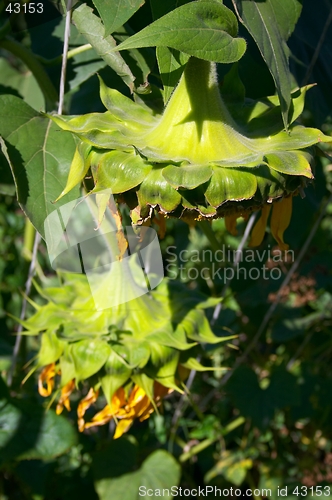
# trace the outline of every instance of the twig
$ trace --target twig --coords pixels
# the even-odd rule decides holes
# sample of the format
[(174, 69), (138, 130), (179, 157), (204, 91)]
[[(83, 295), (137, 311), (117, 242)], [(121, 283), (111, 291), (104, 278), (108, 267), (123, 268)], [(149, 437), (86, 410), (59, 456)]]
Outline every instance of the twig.
[[(253, 212), (248, 222), (241, 241), (238, 248), (236, 252), (236, 256), (234, 260), (232, 268), (235, 268), (239, 262), (243, 248), (249, 237), (252, 228), (256, 218), (257, 212)], [(215, 308), (211, 322), (211, 326), (213, 326), (217, 320), (219, 316), (221, 310), (223, 306), (220, 301)], [(234, 275), (232, 277), (225, 281), (225, 283), (221, 293), (221, 297), (224, 298)]]
[[(29, 296), (31, 289), (32, 281), (35, 271), (37, 259), (37, 255), (38, 247), (41, 238), (39, 233), (36, 231), (34, 242), (31, 261), (29, 269), (28, 277), (25, 286), (25, 295), (23, 299), (21, 313), (19, 318), (23, 321), (25, 317), (27, 305), (27, 296)], [(19, 324), (14, 348), (12, 358), (12, 363), (8, 373), (7, 382), (9, 387), (12, 384), (13, 376), (15, 370), (20, 349), (22, 340), (22, 335), (23, 325)]]
[(64, 96), (65, 90), (66, 68), (67, 70), (68, 53), (70, 33), (71, 13), (72, 4), (72, 0), (68, 0), (67, 5), (67, 9), (65, 25), (63, 52), (62, 61), (60, 82), (59, 95), (58, 114), (62, 114), (63, 110)]

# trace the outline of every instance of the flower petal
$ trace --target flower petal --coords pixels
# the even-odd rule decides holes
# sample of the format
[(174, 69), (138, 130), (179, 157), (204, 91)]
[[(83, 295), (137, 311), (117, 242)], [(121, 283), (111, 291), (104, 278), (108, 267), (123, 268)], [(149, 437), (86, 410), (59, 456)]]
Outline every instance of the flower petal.
[(289, 225), (291, 219), (292, 209), (292, 196), (289, 196), (274, 204), (270, 223), (272, 235), (278, 243), (280, 249), (283, 251), (288, 249), (289, 245), (285, 244), (283, 238), (284, 231), (286, 230)]
[(224, 217), (225, 221), (225, 225), (228, 232), (234, 236), (236, 236), (238, 233), (236, 227), (237, 220), (238, 216), (238, 214), (234, 214), (232, 215), (227, 215)]
[(80, 401), (77, 409), (78, 421), (78, 427), (80, 432), (83, 432), (86, 427), (86, 425), (83, 417), (90, 406), (95, 403), (98, 397), (99, 392), (98, 390), (96, 391), (91, 387), (87, 395)]
[(69, 411), (71, 410), (69, 397), (75, 388), (75, 380), (71, 380), (63, 387), (61, 391), (61, 395), (56, 408), (56, 414), (59, 415), (62, 413), (64, 407)]
[(251, 234), (251, 238), (248, 246), (250, 247), (254, 247), (259, 246), (262, 242), (265, 234), (268, 217), (271, 209), (271, 204), (267, 204), (265, 205), (264, 205), (261, 211), (261, 215), (257, 222), (256, 223)]
[[(48, 397), (52, 392), (54, 387), (54, 380), (56, 373), (55, 367), (55, 363), (52, 363), (43, 368), (38, 380), (38, 391), (40, 395), (44, 397)], [(46, 388), (44, 387), (44, 383), (46, 384)]]

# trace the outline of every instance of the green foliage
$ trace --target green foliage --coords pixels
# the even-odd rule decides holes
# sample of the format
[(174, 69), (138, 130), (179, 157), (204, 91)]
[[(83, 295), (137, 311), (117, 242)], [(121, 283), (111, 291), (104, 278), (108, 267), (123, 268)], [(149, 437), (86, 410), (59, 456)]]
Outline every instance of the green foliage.
[(268, 65), (270, 71), (274, 79), (279, 97), (282, 113), (284, 125), (287, 130), (288, 117), (291, 101), (290, 97), (291, 91), (291, 74), (289, 68), (289, 50), (286, 44), (287, 41), (293, 31), (301, 12), (301, 4), (299, 0), (268, 0), (264, 2), (250, 2), (239, 0), (234, 0), (234, 4), (238, 7), (240, 17), (245, 26), (253, 37), (264, 59)]
[[(0, 134), (7, 142), (6, 150), (2, 147), (3, 151), (9, 162), (15, 181), (18, 199), (25, 213), (32, 219), (35, 226), (42, 235), (44, 235), (44, 221), (51, 212), (56, 209), (53, 203), (65, 185), (68, 170), (75, 148), (75, 141), (73, 137), (58, 136), (59, 129), (52, 122), (35, 111), (21, 100), (14, 96), (7, 95), (0, 97), (3, 114), (0, 120)], [(64, 199), (64, 203), (76, 199), (79, 191), (75, 190)]]
[(189, 55), (215, 62), (230, 63), (239, 60), (245, 52), (246, 46), (244, 39), (236, 38), (238, 29), (237, 20), (233, 13), (221, 4), (211, 1), (203, 0), (199, 2), (191, 2), (178, 8), (155, 21), (143, 30), (118, 46), (117, 50), (154, 46), (161, 47), (168, 47), (179, 50)]
[[(96, 455), (93, 465), (96, 470), (96, 489), (101, 500), (110, 500), (116, 498), (122, 498), (126, 500), (135, 500), (149, 489), (150, 498), (156, 498), (161, 496), (157, 491), (156, 496), (150, 492), (158, 490), (161, 494), (165, 488), (171, 490), (172, 486), (178, 484), (180, 477), (180, 466), (170, 454), (163, 450), (156, 451), (147, 457), (138, 469), (132, 472), (128, 472), (132, 466), (136, 446), (129, 442), (123, 441), (120, 446), (110, 446), (102, 454)], [(121, 455), (121, 462), (117, 459)]]
[(65, 453), (76, 444), (77, 438), (76, 432), (72, 426), (64, 416), (59, 418), (52, 409), (46, 412), (39, 407), (32, 404), (20, 404), (3, 398), (0, 403), (0, 423), (1, 427), (0, 444), (1, 451), (0, 458), (1, 464), (6, 463), (11, 460), (29, 460), (34, 459), (47, 461)]
[[(176, 486), (191, 489), (208, 486), (224, 489), (262, 489), (257, 497), (279, 498), (278, 488), (287, 488), (287, 498), (295, 499), (307, 487), (310, 499), (317, 486), (331, 486), (332, 420), (331, 322), (332, 310), (331, 254), (332, 250), (331, 155), (331, 1), (267, 0), (200, 0), (95, 0), (74, 5), (68, 55), (63, 116), (56, 116), (66, 20), (51, 2), (44, 2), (44, 15), (9, 14), (0, 6), (0, 500), (137, 500), (140, 486), (153, 491), (151, 498), (160, 498), (158, 492)], [(44, 237), (44, 221), (52, 211), (81, 195), (81, 180), (86, 191), (98, 192), (111, 185), (120, 207), (124, 225), (145, 221), (158, 204), (164, 212), (196, 210), (194, 218), (212, 218), (227, 199), (245, 209), (244, 203), (276, 198), (305, 189), (306, 198), (294, 197), (292, 220), (285, 234), (291, 250), (282, 255), (274, 245), (270, 227), (257, 250), (244, 248), (234, 263), (247, 222), (239, 218), (236, 228), (223, 219), (187, 224), (180, 220), (154, 217), (148, 222), (166, 236), (160, 242), (167, 279), (149, 295), (149, 304), (136, 300), (136, 308), (93, 312), (91, 295), (84, 276), (60, 273), (60, 282), (49, 266), (45, 244), (40, 243), (35, 278), (24, 319), (19, 320), (35, 235), (27, 217)], [(222, 160), (189, 165), (171, 155), (183, 142), (183, 123), (217, 121), (215, 104), (205, 117), (202, 90), (194, 110), (173, 124), (174, 142), (168, 139), (169, 123), (159, 134), (166, 142), (162, 158), (153, 141), (148, 145), (144, 136), (158, 126), (162, 111), (176, 93), (190, 56), (218, 63), (216, 87), (232, 120), (232, 128), (255, 143), (255, 153), (244, 159), (239, 142)], [(88, 423), (124, 386), (128, 408), (131, 384), (137, 384), (153, 401), (155, 380), (173, 389), (147, 420), (135, 423), (124, 437), (112, 439), (123, 416), (78, 433), (77, 412), (92, 386), (100, 396), (85, 414)], [(44, 367), (54, 363), (61, 373), (54, 376), (55, 390), (48, 401), (37, 394), (38, 376)], [(76, 378), (69, 411), (56, 415), (54, 402), (59, 400), (61, 388)], [(22, 338), (17, 357), (12, 355), (18, 338)], [(219, 132), (212, 134), (224, 149), (224, 143)], [(141, 206), (153, 207), (137, 213), (137, 198)], [(25, 335), (17, 337), (19, 324)], [(271, 488), (271, 494), (264, 495), (263, 488)], [(174, 107), (181, 109), (182, 97)], [(194, 154), (191, 142), (188, 154)]]

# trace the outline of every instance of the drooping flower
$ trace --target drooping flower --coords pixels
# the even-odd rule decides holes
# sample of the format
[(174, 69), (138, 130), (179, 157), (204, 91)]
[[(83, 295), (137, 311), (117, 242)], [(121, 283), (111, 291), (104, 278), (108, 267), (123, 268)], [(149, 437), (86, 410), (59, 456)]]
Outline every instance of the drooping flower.
[[(115, 439), (130, 428), (135, 419), (143, 421), (156, 411), (165, 396), (172, 390), (182, 392), (182, 384), (186, 373), (193, 368), (203, 370), (212, 369), (200, 365), (195, 358), (200, 349), (199, 343), (206, 342), (215, 344), (233, 337), (218, 337), (212, 332), (204, 310), (216, 304), (216, 299), (209, 299), (198, 293), (192, 291), (189, 297), (183, 285), (165, 280), (147, 296), (142, 296), (128, 303), (124, 303), (108, 309), (96, 310), (86, 275), (62, 273), (59, 285), (41, 288), (36, 284), (36, 288), (48, 302), (37, 309), (36, 313), (23, 323), (27, 334), (32, 335), (41, 334), (41, 347), (33, 370), (41, 370), (38, 382), (39, 393), (46, 398), (55, 390), (59, 392), (55, 413), (60, 414), (64, 408), (71, 410), (70, 399), (72, 394), (83, 383), (89, 389), (86, 395), (77, 405), (78, 427), (80, 431), (107, 423), (113, 418), (116, 423)], [(86, 417), (86, 413), (103, 396), (106, 406), (94, 415), (90, 421)]]
[[(298, 90), (292, 94), (289, 131), (284, 130), (278, 97), (271, 97), (255, 102), (220, 94), (214, 63), (190, 57), (180, 80), (162, 114), (158, 115), (142, 102), (137, 103), (101, 83), (100, 98), (107, 109), (106, 113), (95, 113), (73, 118), (50, 117), (63, 129), (71, 132), (80, 138), (63, 196), (83, 179), (90, 168), (95, 184), (93, 192), (109, 189), (126, 200), (133, 211), (136, 223), (150, 218), (154, 209), (163, 214), (188, 220), (208, 220), (225, 216), (227, 226), (235, 233), (236, 217), (246, 216), (252, 211), (264, 209), (263, 219), (259, 221), (252, 240), (252, 245), (260, 241), (268, 211), (265, 207), (272, 203), (271, 231), (281, 248), (287, 248), (283, 241), (283, 233), (290, 219), (292, 196), (300, 192), (313, 177), (310, 165), (312, 157), (308, 149), (315, 144), (332, 140), (317, 129), (307, 128), (293, 124), (303, 110), (306, 88)], [(236, 72), (233, 68), (227, 77), (227, 88), (239, 86)], [(279, 204), (280, 199), (289, 200)]]

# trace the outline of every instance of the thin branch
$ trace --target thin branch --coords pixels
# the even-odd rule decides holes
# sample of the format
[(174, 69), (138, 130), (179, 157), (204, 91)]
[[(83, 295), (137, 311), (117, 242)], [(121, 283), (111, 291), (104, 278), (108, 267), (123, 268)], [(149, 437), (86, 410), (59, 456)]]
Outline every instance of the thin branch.
[[(32, 280), (35, 273), (36, 266), (37, 260), (37, 253), (39, 244), (41, 239), (40, 234), (36, 231), (33, 248), (31, 261), (29, 269), (28, 277), (25, 286), (25, 294), (23, 299), (21, 313), (19, 318), (23, 321), (26, 314), (27, 302), (27, 298), (29, 295), (31, 290)], [(23, 325), (19, 324), (14, 348), (12, 358), (12, 363), (8, 373), (7, 381), (9, 386), (11, 386), (13, 378), (21, 345), (22, 339), (22, 335)]]
[(58, 114), (62, 114), (64, 101), (65, 85), (66, 73), (68, 57), (68, 53), (70, 33), (71, 16), (72, 0), (68, 0), (67, 5), (67, 9), (65, 25), (64, 41), (63, 50), (62, 62), (60, 84), (59, 95)]
[[(256, 218), (257, 212), (253, 212), (248, 222), (241, 241), (238, 248), (236, 252), (236, 256), (234, 260), (232, 268), (234, 269), (240, 261), (242, 251), (249, 237), (252, 228)], [(217, 320), (219, 316), (221, 310), (223, 306), (220, 301), (215, 308), (211, 322), (211, 326), (213, 326)], [(224, 298), (231, 282), (234, 276), (233, 274), (232, 278), (229, 278), (225, 283), (221, 293), (221, 297)]]

